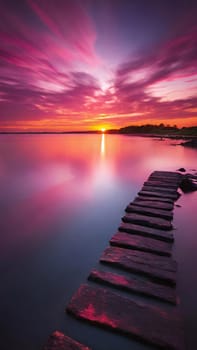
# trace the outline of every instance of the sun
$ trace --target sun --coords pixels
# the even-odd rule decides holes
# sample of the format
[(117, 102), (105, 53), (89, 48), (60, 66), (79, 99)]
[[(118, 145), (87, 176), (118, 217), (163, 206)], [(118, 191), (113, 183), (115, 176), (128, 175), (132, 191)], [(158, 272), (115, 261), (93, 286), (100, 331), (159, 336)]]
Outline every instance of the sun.
[(103, 133), (107, 130), (105, 128), (101, 128), (101, 132)]

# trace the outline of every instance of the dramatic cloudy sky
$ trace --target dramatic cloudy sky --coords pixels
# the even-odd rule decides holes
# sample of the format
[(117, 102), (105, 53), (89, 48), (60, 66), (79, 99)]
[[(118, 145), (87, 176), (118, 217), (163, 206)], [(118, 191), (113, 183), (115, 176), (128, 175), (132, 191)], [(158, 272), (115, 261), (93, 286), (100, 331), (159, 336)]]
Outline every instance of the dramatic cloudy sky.
[(77, 130), (119, 127), (133, 124), (160, 123), (183, 125), (197, 125), (197, 0), (49, 0), (0, 0), (0, 130)]

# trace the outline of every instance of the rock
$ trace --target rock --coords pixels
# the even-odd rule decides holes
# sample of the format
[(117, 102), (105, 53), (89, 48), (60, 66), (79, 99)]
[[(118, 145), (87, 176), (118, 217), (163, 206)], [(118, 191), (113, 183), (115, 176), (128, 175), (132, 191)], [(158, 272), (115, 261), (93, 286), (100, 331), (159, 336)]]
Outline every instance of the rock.
[(178, 171), (182, 172), (186, 172), (186, 169), (184, 168), (179, 168)]
[(81, 286), (72, 298), (67, 308), (67, 311), (77, 318), (88, 321), (92, 324), (109, 329), (127, 336), (134, 337), (142, 341), (163, 349), (184, 350), (183, 329), (182, 321), (176, 309), (167, 310), (163, 307), (153, 307), (140, 304), (137, 303), (128, 298), (119, 295), (106, 289), (97, 287), (97, 288), (87, 285), (81, 285)]
[(180, 185), (181, 190), (185, 193), (187, 193), (192, 192), (197, 190), (197, 185), (194, 180), (190, 177), (189, 176), (185, 176), (182, 181)]
[(86, 346), (81, 344), (69, 337), (65, 335), (58, 331), (55, 331), (49, 338), (47, 343), (43, 348), (43, 350), (91, 350), (90, 348)]
[(104, 263), (121, 268), (121, 269), (130, 271), (135, 273), (144, 275), (148, 277), (152, 280), (160, 283), (174, 285), (176, 284), (176, 272), (177, 266), (176, 262), (172, 259), (168, 257), (158, 256), (150, 253), (131, 250), (123, 248), (115, 247), (107, 247), (100, 258), (100, 262)]
[(145, 280), (139, 279), (132, 277), (128, 277), (115, 273), (97, 270), (92, 270), (88, 278), (90, 280), (100, 283), (108, 285), (121, 290), (125, 290), (128, 292), (155, 298), (162, 301), (168, 302), (172, 304), (177, 304), (176, 292), (175, 288), (155, 283)]
[(197, 139), (195, 138), (196, 139), (192, 139), (188, 141), (181, 143), (180, 145), (187, 147), (197, 148)]
[(189, 173), (185, 174), (183, 178), (187, 177), (191, 179), (193, 180), (191, 181), (195, 180), (193, 181), (197, 181), (197, 174), (194, 174)]

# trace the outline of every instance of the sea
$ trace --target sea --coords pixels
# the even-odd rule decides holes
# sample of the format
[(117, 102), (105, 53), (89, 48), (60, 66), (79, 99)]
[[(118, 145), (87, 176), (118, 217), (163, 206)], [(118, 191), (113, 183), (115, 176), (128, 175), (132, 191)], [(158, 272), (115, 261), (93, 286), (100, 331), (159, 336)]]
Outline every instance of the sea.
[[(126, 206), (134, 199), (151, 172), (158, 170), (175, 171), (183, 166), (188, 173), (197, 174), (197, 150), (180, 145), (181, 141), (172, 139), (103, 134), (40, 134), (24, 135), (0, 135), (0, 268), (1, 272), (0, 295), (0, 350), (41, 350), (51, 332), (58, 330), (89, 346), (95, 350), (140, 350), (152, 348), (133, 340), (76, 320), (65, 313), (65, 309), (70, 299), (81, 283), (85, 283), (92, 268), (99, 266), (99, 258), (113, 234), (117, 231)], [(197, 272), (197, 192), (181, 194), (175, 208), (174, 223), (175, 242), (173, 248), (173, 257), (178, 261), (177, 290), (180, 303), (179, 307), (183, 318), (187, 348), (193, 350), (197, 341), (196, 325), (197, 321)], [(146, 303), (143, 297), (139, 302)]]

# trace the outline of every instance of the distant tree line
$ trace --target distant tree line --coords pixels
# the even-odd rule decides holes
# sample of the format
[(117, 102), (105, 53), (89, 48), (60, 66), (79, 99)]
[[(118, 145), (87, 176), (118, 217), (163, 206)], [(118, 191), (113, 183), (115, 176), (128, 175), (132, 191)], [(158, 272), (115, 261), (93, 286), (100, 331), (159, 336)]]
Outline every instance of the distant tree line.
[(191, 127), (185, 127), (179, 128), (175, 125), (171, 126), (162, 124), (157, 125), (149, 124), (138, 126), (129, 126), (121, 128), (118, 130), (111, 130), (107, 131), (110, 133), (131, 134), (138, 134), (167, 135), (186, 135), (197, 136), (197, 126)]

